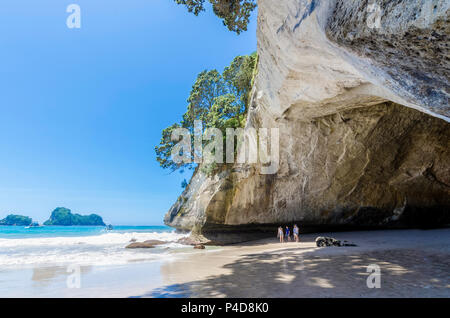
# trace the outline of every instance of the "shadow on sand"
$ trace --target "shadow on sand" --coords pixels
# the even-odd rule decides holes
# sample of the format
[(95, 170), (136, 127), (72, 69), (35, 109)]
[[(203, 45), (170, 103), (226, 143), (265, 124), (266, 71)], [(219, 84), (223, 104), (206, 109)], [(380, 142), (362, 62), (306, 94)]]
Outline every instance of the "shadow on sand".
[[(253, 297), (257, 298), (272, 297), (450, 297), (450, 259), (447, 253), (430, 253), (424, 250), (400, 249), (359, 253), (350, 250), (346, 255), (331, 255), (314, 251), (306, 251), (299, 253), (299, 247), (280, 251), (244, 255), (237, 260), (223, 266), (229, 274), (210, 276), (204, 279), (182, 284), (176, 284), (153, 290), (139, 297), (156, 297), (160, 298), (173, 297)], [(367, 287), (367, 281), (369, 274), (366, 267), (371, 264), (377, 264), (381, 270), (381, 288), (371, 289)]]

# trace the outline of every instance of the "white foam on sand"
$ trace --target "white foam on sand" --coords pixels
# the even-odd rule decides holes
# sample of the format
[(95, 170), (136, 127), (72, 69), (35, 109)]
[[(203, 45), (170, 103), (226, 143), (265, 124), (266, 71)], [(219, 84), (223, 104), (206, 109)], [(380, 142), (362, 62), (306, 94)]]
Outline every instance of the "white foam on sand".
[[(129, 233), (106, 233), (95, 236), (63, 237), (41, 238), (11, 239), (0, 239), (0, 266), (4, 268), (31, 265), (62, 265), (67, 264), (90, 265), (116, 265), (125, 264), (131, 262), (155, 260), (170, 256), (170, 250), (184, 247), (175, 242), (189, 234), (180, 234), (173, 232), (154, 232), (150, 233), (132, 232)], [(156, 240), (167, 242), (167, 243), (151, 249), (125, 249), (132, 239), (137, 241)]]

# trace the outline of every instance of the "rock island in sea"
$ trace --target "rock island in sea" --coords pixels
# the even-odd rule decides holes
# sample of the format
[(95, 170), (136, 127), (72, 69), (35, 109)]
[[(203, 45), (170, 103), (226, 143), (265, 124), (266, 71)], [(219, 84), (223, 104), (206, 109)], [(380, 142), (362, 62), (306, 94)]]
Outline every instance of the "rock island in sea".
[(96, 214), (84, 215), (76, 214), (72, 214), (71, 210), (63, 207), (57, 207), (52, 213), (48, 220), (44, 222), (44, 225), (50, 225), (69, 226), (73, 225), (84, 226), (105, 226), (102, 217)]

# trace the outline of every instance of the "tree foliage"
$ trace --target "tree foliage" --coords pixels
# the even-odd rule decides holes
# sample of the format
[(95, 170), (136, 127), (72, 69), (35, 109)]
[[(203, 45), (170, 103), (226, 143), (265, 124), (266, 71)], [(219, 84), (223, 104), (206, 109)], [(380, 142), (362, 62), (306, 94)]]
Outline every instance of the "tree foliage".
[[(256, 0), (207, 0), (211, 3), (214, 13), (223, 20), (224, 25), (228, 27), (229, 30), (239, 34), (243, 31), (246, 31), (251, 14), (257, 6)], [(196, 15), (205, 10), (205, 0), (174, 0), (178, 4), (185, 5), (189, 11)]]
[[(162, 137), (159, 145), (155, 147), (156, 157), (161, 167), (167, 169), (174, 171), (181, 168), (191, 168), (195, 165), (191, 163), (175, 163), (171, 157), (172, 151), (178, 140), (172, 141), (172, 132), (178, 128), (184, 128), (190, 133), (192, 146), (194, 143), (194, 139), (197, 133), (194, 126), (194, 122), (198, 120), (202, 123), (202, 136), (207, 128), (219, 128), (225, 137), (226, 128), (239, 128), (244, 126), (248, 107), (253, 76), (257, 61), (256, 53), (250, 55), (236, 57), (229, 66), (225, 68), (222, 74), (216, 70), (204, 71), (198, 75), (187, 100), (187, 111), (182, 117), (181, 121), (170, 126), (162, 131)], [(195, 154), (190, 154), (193, 162)]]

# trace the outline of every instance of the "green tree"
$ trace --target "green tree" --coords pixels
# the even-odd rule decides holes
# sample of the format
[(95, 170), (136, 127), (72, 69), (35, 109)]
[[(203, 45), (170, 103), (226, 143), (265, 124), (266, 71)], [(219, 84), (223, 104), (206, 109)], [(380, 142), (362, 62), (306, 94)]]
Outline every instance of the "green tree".
[(190, 95), (187, 101), (188, 103), (187, 112), (183, 115), (183, 119), (181, 123), (181, 127), (189, 129), (192, 135), (194, 132), (194, 120), (200, 120), (204, 126), (207, 122), (208, 113), (214, 105), (217, 98), (227, 93), (227, 89), (222, 76), (217, 70), (207, 71), (205, 70), (199, 74), (195, 83), (192, 88)]
[[(237, 56), (228, 67), (226, 67), (222, 74), (216, 70), (204, 71), (199, 74), (187, 100), (188, 105), (186, 113), (183, 115), (180, 123), (175, 123), (162, 131), (162, 137), (159, 145), (155, 147), (156, 157), (162, 168), (169, 169), (173, 171), (182, 168), (194, 168), (194, 163), (177, 163), (172, 160), (172, 151), (178, 140), (172, 140), (172, 134), (175, 129), (179, 128), (183, 128), (189, 131), (191, 138), (191, 145), (194, 145), (194, 139), (197, 134), (193, 123), (197, 120), (202, 123), (202, 136), (207, 128), (217, 128), (221, 130), (225, 138), (225, 132), (226, 128), (239, 128), (244, 126), (246, 117), (254, 73), (256, 67), (257, 57), (256, 53), (248, 56)], [(192, 161), (194, 161), (194, 154), (190, 154)]]
[(182, 167), (183, 165), (178, 164), (173, 161), (171, 157), (172, 150), (176, 143), (177, 142), (172, 140), (172, 134), (174, 130), (181, 127), (179, 123), (175, 123), (162, 131), (162, 137), (159, 146), (155, 147), (156, 158), (162, 168), (166, 169), (170, 169), (174, 171)]
[[(243, 31), (246, 31), (250, 18), (252, 12), (257, 6), (256, 0), (208, 0), (211, 4), (215, 15), (222, 19), (225, 26), (227, 26), (229, 30), (239, 34)], [(174, 0), (178, 4), (185, 5), (189, 11), (196, 15), (205, 10), (205, 0)]]

